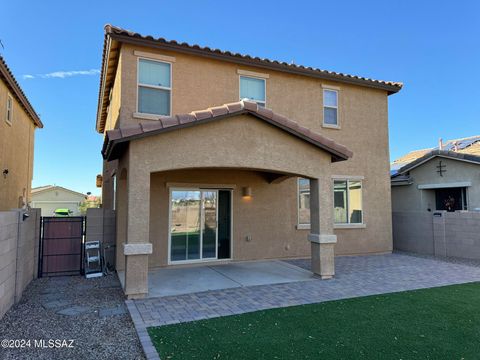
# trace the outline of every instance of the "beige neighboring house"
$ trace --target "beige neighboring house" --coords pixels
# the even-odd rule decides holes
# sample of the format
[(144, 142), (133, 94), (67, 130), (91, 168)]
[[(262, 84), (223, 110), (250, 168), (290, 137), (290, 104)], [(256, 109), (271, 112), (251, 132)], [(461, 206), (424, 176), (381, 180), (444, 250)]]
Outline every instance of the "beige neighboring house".
[(80, 216), (81, 214), (79, 207), (81, 203), (85, 201), (88, 195), (59, 186), (53, 185), (48, 185), (46, 186), (38, 187), (32, 189), (31, 206), (33, 208), (41, 208), (41, 216), (54, 216), (55, 209), (69, 209), (71, 212), (71, 216)]
[(397, 212), (429, 212), (440, 210), (480, 210), (480, 135), (465, 138), (449, 140), (445, 142), (440, 140), (438, 147), (413, 151), (396, 160), (392, 164), (392, 211)]
[(259, 58), (142, 35), (106, 25), (96, 129), (104, 136), (103, 154), (104, 160), (102, 199), (104, 208), (115, 208), (117, 216), (117, 270), (125, 272), (124, 292), (131, 298), (145, 296), (148, 291), (148, 270), (157, 267), (249, 260), (290, 258), (312, 256), (312, 271), (325, 278), (334, 276), (334, 255), (388, 253), (392, 251), (391, 209), (388, 130), (388, 96), (401, 90), (402, 83), (376, 80)]
[(0, 56), (0, 211), (4, 211), (17, 208), (24, 208), (29, 203), (33, 170), (34, 144), (34, 134), (36, 128), (43, 128), (43, 124), (22, 90), (2, 56)]

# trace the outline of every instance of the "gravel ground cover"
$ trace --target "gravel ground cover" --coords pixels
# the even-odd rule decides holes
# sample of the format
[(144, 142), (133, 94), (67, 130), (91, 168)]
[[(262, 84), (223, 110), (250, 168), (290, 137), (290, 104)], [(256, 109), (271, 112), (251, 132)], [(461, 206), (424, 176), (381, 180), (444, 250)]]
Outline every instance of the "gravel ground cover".
[[(126, 308), (120, 284), (116, 275), (110, 275), (105, 277), (88, 279), (78, 276), (35, 279), (27, 288), (20, 302), (13, 306), (0, 321), (0, 340), (20, 340), (13, 346), (23, 345), (23, 348), (10, 348), (0, 347), (0, 359), (119, 359), (145, 359), (136, 331)], [(48, 340), (60, 340), (52, 343)]]

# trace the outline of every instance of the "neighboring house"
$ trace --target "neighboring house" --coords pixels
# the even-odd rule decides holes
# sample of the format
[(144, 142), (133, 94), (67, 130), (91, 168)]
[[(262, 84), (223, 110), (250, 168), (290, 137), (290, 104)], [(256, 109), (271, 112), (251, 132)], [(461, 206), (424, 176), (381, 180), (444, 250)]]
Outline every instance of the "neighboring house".
[(58, 209), (69, 209), (71, 213), (71, 216), (77, 216), (81, 215), (80, 206), (87, 198), (85, 194), (64, 188), (64, 187), (52, 185), (45, 186), (39, 187), (32, 189), (32, 193), (31, 208), (41, 208), (41, 216), (54, 216), (55, 210)]
[(333, 275), (333, 254), (366, 254), (392, 252), (388, 127), (388, 96), (401, 90), (402, 83), (375, 80), (253, 57), (142, 35), (106, 25), (96, 129), (105, 136), (102, 152), (104, 159), (102, 199), (104, 208), (115, 208), (117, 215), (117, 269), (125, 272), (125, 293), (130, 297), (143, 297), (148, 291), (148, 268), (219, 261), (301, 257), (312, 256), (312, 270), (327, 279)]
[(0, 58), (0, 211), (26, 207), (30, 199), (30, 195), (33, 172), (34, 142), (34, 133), (36, 128), (42, 128), (43, 124), (14, 77), (1, 55)]
[(392, 171), (391, 179), (392, 189), (392, 211), (397, 212), (415, 211), (456, 210), (480, 210), (480, 135), (466, 138), (450, 140), (444, 143), (440, 140), (439, 147), (413, 151), (393, 162), (391, 167)]

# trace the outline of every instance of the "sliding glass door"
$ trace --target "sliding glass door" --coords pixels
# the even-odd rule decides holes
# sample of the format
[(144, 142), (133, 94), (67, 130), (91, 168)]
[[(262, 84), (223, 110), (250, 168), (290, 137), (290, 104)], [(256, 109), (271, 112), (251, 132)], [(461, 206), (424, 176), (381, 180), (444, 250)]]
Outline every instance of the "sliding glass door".
[(170, 198), (171, 203), (170, 226), (170, 261), (174, 262), (179, 261), (192, 261), (206, 259), (216, 259), (218, 246), (218, 190), (172, 190)]

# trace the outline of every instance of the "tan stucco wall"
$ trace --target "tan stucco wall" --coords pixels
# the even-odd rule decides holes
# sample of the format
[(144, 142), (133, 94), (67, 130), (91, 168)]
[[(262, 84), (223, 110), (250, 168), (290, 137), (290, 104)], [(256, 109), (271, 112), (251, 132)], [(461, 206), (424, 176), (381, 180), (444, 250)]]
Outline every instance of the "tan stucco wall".
[[(0, 211), (5, 210), (22, 207), (21, 198), (24, 198), (27, 204), (30, 200), (30, 195), (33, 170), (33, 163), (34, 133), (35, 127), (33, 122), (28, 116), (15, 98), (13, 96), (13, 120), (11, 125), (6, 122), (6, 113), (7, 97), (9, 93), (5, 84), (0, 80)], [(3, 171), (8, 168), (8, 175), (4, 178)]]
[[(412, 185), (392, 186), (392, 207), (393, 211), (427, 211), (428, 208), (435, 210), (436, 205), (435, 200), (435, 190), (419, 190), (417, 185), (436, 184), (444, 184), (462, 182), (471, 182), (471, 186), (467, 188), (468, 209), (472, 210), (476, 208), (480, 208), (480, 165), (451, 159), (435, 157), (427, 162), (411, 170), (410, 175), (413, 181)], [(441, 176), (437, 173), (439, 160), (441, 160), (447, 171)]]
[[(281, 171), (308, 177), (327, 179), (321, 184), (324, 190), (322, 204), (331, 204), (326, 206), (333, 217), (332, 196), (330, 155), (288, 134), (249, 115), (244, 115), (135, 141), (130, 144), (128, 151), (120, 162), (120, 168), (129, 168), (127, 197), (119, 187), (118, 200), (117, 245), (120, 249), (124, 241), (143, 242), (147, 239), (153, 244), (153, 253), (149, 258), (150, 266), (162, 266), (167, 264), (168, 224), (168, 190), (165, 186), (165, 182), (234, 184), (238, 190), (234, 191), (234, 208), (233, 212), (234, 232), (233, 255), (236, 260), (308, 256), (311, 246), (306, 239), (309, 230), (297, 230), (297, 199), (296, 176), (278, 184), (269, 184), (259, 172), (247, 170), (235, 170), (231, 167), (262, 169), (272, 171)], [(368, 227), (364, 229), (334, 230), (339, 236), (336, 253), (341, 254), (384, 252), (392, 249), (388, 239), (378, 237), (358, 238), (360, 232), (367, 235), (374, 231)], [(244, 186), (251, 186), (254, 199), (249, 203), (242, 200), (240, 190)], [(332, 234), (332, 218), (327, 215), (322, 219), (321, 230)], [(183, 170), (207, 166), (208, 170)], [(252, 235), (252, 242), (245, 242), (245, 235)], [(357, 237), (353, 239), (348, 237), (350, 232), (356, 233)], [(117, 263), (121, 269), (123, 264), (117, 255)], [(230, 136), (215, 136), (211, 134), (229, 134)], [(131, 205), (127, 211), (126, 198)], [(128, 230), (123, 228), (127, 222), (128, 217)], [(171, 173), (170, 169), (180, 169)], [(149, 228), (149, 234), (144, 232)], [(214, 169), (220, 167), (228, 169)]]
[(111, 92), (111, 100), (109, 104), (109, 109), (107, 115), (105, 127), (107, 130), (112, 129), (118, 127), (119, 123), (118, 123), (120, 111), (121, 99), (122, 67), (122, 54), (119, 54), (118, 65), (113, 86)]
[[(337, 253), (351, 254), (392, 251), (391, 218), (391, 202), (389, 168), (388, 119), (388, 97), (385, 91), (345, 84), (328, 82), (303, 76), (245, 66), (189, 55), (127, 45), (123, 45), (120, 52), (121, 64), (121, 89), (120, 126), (150, 121), (135, 118), (137, 95), (137, 58), (134, 54), (134, 50), (145, 51), (175, 57), (175, 61), (172, 65), (172, 113), (184, 113), (239, 100), (239, 80), (238, 69), (254, 71), (268, 74), (266, 89), (267, 107), (296, 121), (314, 131), (321, 133), (350, 148), (355, 153), (352, 160), (332, 164), (331, 175), (354, 176), (363, 177), (363, 215), (367, 227), (358, 229), (339, 229), (335, 231), (339, 240), (336, 249)], [(322, 85), (334, 86), (339, 89), (339, 119), (340, 129), (333, 129), (322, 127), (323, 110), (322, 105)], [(146, 163), (148, 156), (138, 154), (153, 152), (158, 156), (156, 140), (149, 140), (149, 145), (132, 153), (135, 158), (135, 162)], [(162, 139), (162, 143), (169, 143), (168, 153), (170, 158), (171, 149), (180, 149), (177, 142), (184, 134), (183, 130), (170, 133)], [(190, 162), (191, 152), (180, 158), (175, 157), (165, 162), (166, 167), (171, 166), (178, 167), (177, 161), (186, 166), (185, 162)], [(245, 129), (245, 147), (251, 147), (258, 135)], [(225, 137), (225, 134), (232, 134), (233, 130), (227, 128), (215, 133), (214, 137)], [(227, 139), (221, 151), (235, 151), (235, 147), (229, 145)], [(213, 135), (205, 134), (210, 141)], [(204, 150), (197, 149), (201, 155)], [(303, 171), (308, 174), (308, 168)]]
[[(307, 240), (308, 230), (296, 231), (297, 216), (296, 205), (296, 178), (290, 178), (278, 184), (269, 184), (261, 173), (251, 171), (229, 170), (187, 170), (152, 174), (151, 179), (151, 193), (150, 216), (151, 221), (150, 240), (153, 245), (153, 253), (149, 258), (149, 266), (167, 266), (168, 252), (169, 190), (165, 183), (222, 184), (236, 186), (232, 192), (233, 216), (233, 260), (244, 260), (308, 256), (310, 252), (310, 244)], [(249, 185), (252, 189), (252, 199), (242, 199), (242, 189)], [(246, 240), (247, 235), (251, 235), (251, 241)]]

